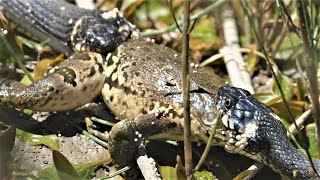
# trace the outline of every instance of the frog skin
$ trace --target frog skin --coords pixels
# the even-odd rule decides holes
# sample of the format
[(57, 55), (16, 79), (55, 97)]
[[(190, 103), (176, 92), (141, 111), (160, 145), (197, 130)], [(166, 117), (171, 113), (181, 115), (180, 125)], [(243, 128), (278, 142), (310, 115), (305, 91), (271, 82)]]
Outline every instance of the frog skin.
[[(120, 121), (114, 125), (110, 133), (109, 150), (111, 156), (118, 168), (134, 164), (137, 148), (145, 139), (183, 140), (183, 131), (184, 125), (183, 118), (181, 78), (180, 71), (180, 55), (173, 50), (153, 43), (140, 38), (135, 38), (124, 42), (109, 53), (81, 52), (76, 53), (60, 65), (54, 68), (41, 80), (27, 86), (17, 82), (4, 79), (0, 80), (0, 104), (40, 111), (62, 111), (76, 108), (85, 104), (101, 94), (106, 105)], [(285, 134), (284, 128), (275, 117), (274, 113), (242, 90), (225, 87), (218, 88), (226, 83), (209, 69), (205, 68), (197, 68), (190, 71), (191, 101), (190, 108), (192, 141), (197, 142), (201, 141), (206, 142), (209, 138), (215, 116), (217, 111), (224, 111), (222, 123), (218, 123), (212, 144), (222, 146), (230, 153), (238, 153), (266, 164), (285, 177), (294, 178), (293, 170), (298, 170), (302, 172), (302, 179), (312, 179), (311, 175), (308, 170), (308, 162), (303, 155), (298, 153), (292, 145), (288, 151), (283, 151), (283, 143), (290, 143)], [(239, 115), (239, 107), (249, 107), (247, 114), (261, 113), (263, 118)], [(30, 0), (0, 0), (0, 5), (5, 7), (12, 2), (18, 3), (31, 2)], [(46, 7), (43, 16), (48, 12), (60, 12), (61, 8), (56, 4), (51, 7)], [(229, 107), (224, 100), (229, 93), (233, 98), (235, 107)], [(288, 168), (286, 158), (292, 159), (291, 157), (299, 157), (299, 163), (295, 164), (290, 163)], [(243, 132), (244, 122), (251, 125), (248, 131)], [(55, 13), (57, 19), (61, 18), (61, 21), (69, 21), (65, 17)], [(63, 44), (70, 44), (69, 38), (62, 38)], [(48, 23), (49, 29), (55, 28), (56, 23)], [(278, 161), (271, 161), (278, 156), (285, 158)], [(269, 153), (267, 144), (273, 144), (271, 151)], [(61, 1), (44, 0), (54, 4)], [(75, 50), (88, 50), (80, 48), (69, 47)], [(15, 22), (23, 27), (21, 20)], [(33, 10), (42, 10), (40, 6)], [(274, 126), (282, 126), (277, 128), (273, 132)], [(282, 140), (281, 142), (276, 137), (280, 136)], [(316, 167), (318, 170), (320, 165), (316, 163)], [(241, 140), (241, 133), (245, 135)], [(10, 16), (14, 13), (5, 13)], [(134, 174), (128, 177), (135, 178)], [(70, 37), (74, 33), (69, 32)], [(13, 16), (12, 20), (18, 19)], [(289, 152), (284, 154), (280, 152)]]
[[(136, 147), (145, 139), (160, 139), (183, 140), (183, 127), (184, 127), (182, 102), (180, 64), (180, 54), (169, 48), (141, 39), (133, 39), (123, 43), (113, 52), (105, 56), (92, 52), (84, 52), (76, 53), (60, 65), (54, 68), (42, 79), (27, 86), (15, 81), (5, 80), (0, 80), (0, 99), (2, 104), (39, 111), (62, 111), (76, 108), (90, 101), (101, 93), (107, 106), (120, 121), (111, 129), (109, 143), (109, 151), (112, 158), (119, 168), (135, 163)], [(206, 141), (210, 135), (211, 127), (203, 125), (203, 122), (210, 123), (214, 120), (216, 109), (214, 103), (214, 98), (217, 88), (225, 82), (211, 70), (206, 68), (197, 68), (191, 70), (190, 88), (193, 90), (190, 97), (191, 101), (191, 128), (193, 141)], [(220, 126), (214, 143), (223, 145), (227, 138), (221, 135), (225, 126)], [(136, 130), (141, 136), (134, 136)]]
[[(115, 125), (110, 133), (109, 146), (110, 144), (109, 152), (114, 161), (121, 167), (131, 165), (137, 153), (137, 147), (145, 139), (158, 139), (183, 140), (183, 130), (184, 124), (182, 103), (181, 68), (180, 55), (171, 49), (141, 40), (129, 40), (118, 47), (108, 61), (118, 64), (118, 68), (111, 66), (106, 71), (107, 77), (102, 92), (104, 100), (109, 108), (121, 121)], [(223, 80), (215, 75), (212, 70), (205, 68), (199, 68), (191, 70), (190, 88), (193, 90), (190, 96), (191, 104), (191, 128), (193, 141), (202, 141), (207, 142), (210, 135), (211, 130), (210, 126), (206, 126), (202, 123), (210, 124), (214, 120), (216, 111), (214, 103), (214, 98), (218, 87), (225, 83)], [(221, 136), (224, 127), (220, 126), (214, 143), (220, 143), (222, 146), (226, 137)]]

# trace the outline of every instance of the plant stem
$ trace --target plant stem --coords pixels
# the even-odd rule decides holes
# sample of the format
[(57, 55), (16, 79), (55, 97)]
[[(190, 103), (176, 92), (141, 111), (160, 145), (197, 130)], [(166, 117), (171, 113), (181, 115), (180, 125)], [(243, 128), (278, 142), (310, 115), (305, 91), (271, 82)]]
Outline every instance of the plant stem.
[[(202, 11), (192, 16), (190, 19), (193, 21), (202, 17), (208, 14), (215, 9), (219, 7), (223, 4), (229, 0), (219, 0), (217, 1), (208, 7), (206, 8)], [(149, 31), (140, 33), (141, 36), (145, 37), (157, 35), (167, 33), (173, 31), (177, 28), (177, 25), (181, 25), (182, 23), (182, 21), (178, 21), (178, 24), (175, 23), (171, 25), (167, 28), (162, 30)]]
[(191, 1), (188, 0), (184, 1), (184, 8), (183, 27), (182, 31), (183, 35), (182, 44), (182, 78), (183, 96), (184, 118), (184, 149), (185, 161), (186, 175), (187, 179), (191, 179), (192, 175), (192, 156), (191, 135), (191, 130), (190, 126), (191, 122), (190, 117), (190, 95), (189, 90), (190, 92), (189, 77), (189, 36), (190, 16), (189, 18), (190, 12), (190, 2)]
[[(297, 3), (297, 7), (298, 15), (300, 22), (301, 26), (300, 28), (304, 51), (305, 53), (303, 58), (305, 63), (307, 76), (310, 82), (310, 92), (312, 104), (313, 111), (315, 119), (318, 144), (318, 152), (320, 149), (320, 117), (319, 100), (318, 102), (319, 94), (318, 87), (317, 74), (317, 70), (316, 53), (315, 47), (313, 46), (312, 37), (312, 33), (308, 27), (309, 23), (308, 19), (311, 19), (308, 15), (308, 13), (304, 7), (303, 3), (306, 3), (299, 0), (295, 3)], [(318, 153), (318, 154), (320, 158), (320, 153)]]

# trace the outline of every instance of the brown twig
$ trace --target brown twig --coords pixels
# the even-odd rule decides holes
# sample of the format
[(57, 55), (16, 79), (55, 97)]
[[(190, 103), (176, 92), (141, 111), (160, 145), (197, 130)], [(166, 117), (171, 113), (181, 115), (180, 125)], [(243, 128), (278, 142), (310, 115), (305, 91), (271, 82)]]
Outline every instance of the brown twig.
[[(310, 92), (313, 110), (316, 125), (318, 142), (318, 152), (320, 149), (320, 117), (319, 100), (318, 102), (319, 94), (318, 88), (317, 73), (317, 63), (315, 57), (315, 48), (312, 43), (312, 36), (310, 30), (308, 30), (309, 20), (310, 19), (302, 1), (300, 0), (299, 0), (296, 2), (297, 6), (298, 15), (300, 22), (300, 28), (301, 36), (303, 43), (304, 53), (305, 51), (304, 62), (307, 69), (306, 71), (307, 75), (307, 76), (310, 82)], [(320, 157), (320, 152), (319, 155)]]
[(172, 0), (168, 0), (169, 10), (170, 8), (171, 15), (176, 25), (176, 26), (180, 33), (182, 33), (182, 31), (179, 24), (178, 23), (177, 19), (176, 18), (174, 10), (172, 4)]
[(204, 163), (207, 156), (209, 152), (212, 145), (211, 144), (213, 139), (216, 132), (217, 124), (218, 126), (218, 121), (220, 120), (221, 116), (221, 111), (218, 111), (218, 113), (215, 120), (214, 126), (212, 127), (212, 131), (209, 138), (207, 142), (207, 144), (203, 153), (202, 154), (201, 158), (200, 159), (194, 170), (197, 171), (201, 168), (202, 164)]
[(191, 130), (190, 126), (191, 122), (190, 117), (190, 96), (189, 89), (190, 91), (189, 78), (189, 36), (190, 16), (189, 18), (190, 12), (190, 2), (191, 1), (188, 0), (184, 1), (184, 9), (183, 26), (182, 33), (183, 31), (182, 53), (182, 74), (183, 80), (182, 78), (183, 96), (184, 118), (184, 145), (185, 161), (186, 175), (187, 179), (191, 179), (192, 175), (192, 156), (191, 135)]
[(285, 26), (283, 26), (281, 30), (280, 36), (279, 34), (278, 37), (279, 37), (278, 41), (277, 41), (275, 46), (273, 50), (272, 49), (271, 58), (274, 59), (275, 59), (275, 56), (279, 49), (280, 49), (280, 45), (281, 46), (287, 32)]
[(301, 37), (298, 31), (299, 31), (299, 29), (294, 23), (288, 11), (288, 10), (285, 5), (283, 1), (281, 0), (279, 1), (277, 2), (279, 2), (279, 6), (285, 14), (287, 18), (287, 19), (286, 23), (288, 27), (292, 27), (293, 32), (299, 37)]
[[(218, 8), (223, 4), (229, 0), (218, 0), (214, 3), (213, 3), (202, 11), (192, 16), (191, 15), (191, 20), (194, 20), (199, 19), (206, 15), (210, 13), (214, 10)], [(174, 23), (165, 29), (161, 30), (149, 31), (145, 32), (141, 32), (140, 34), (142, 37), (146, 37), (151, 36), (158, 35), (170, 32), (175, 30), (176, 28), (176, 24)], [(178, 22), (179, 25), (183, 22), (179, 21)]]

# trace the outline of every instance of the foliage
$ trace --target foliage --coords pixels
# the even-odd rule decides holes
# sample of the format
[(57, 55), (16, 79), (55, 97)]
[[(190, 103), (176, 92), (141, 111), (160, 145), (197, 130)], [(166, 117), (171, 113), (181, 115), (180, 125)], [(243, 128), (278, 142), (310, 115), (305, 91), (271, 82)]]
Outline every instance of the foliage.
[[(225, 45), (224, 32), (222, 25), (225, 20), (220, 15), (226, 6), (232, 7), (235, 14), (232, 18), (236, 20), (242, 53), (256, 92), (254, 96), (273, 108), (276, 113), (283, 119), (286, 127), (293, 126), (292, 122), (303, 114), (307, 110), (315, 106), (315, 98), (318, 102), (318, 87), (317, 76), (318, 72), (319, 34), (319, 3), (313, 0), (309, 0), (302, 3), (302, 11), (305, 19), (298, 18), (300, 8), (296, 8), (299, 1), (284, 1), (280, 0), (272, 1), (266, 1), (232, 0), (229, 5), (223, 1), (211, 12), (194, 21), (195, 25), (190, 36), (190, 55), (196, 64), (211, 58), (209, 66), (218, 74), (229, 81), (229, 77), (225, 69), (225, 65), (221, 58), (219, 50)], [(143, 1), (139, 0), (131, 1), (127, 0), (122, 3), (107, 2), (98, 6), (102, 9), (108, 9), (117, 7), (123, 11), (128, 18), (145, 34), (154, 39), (157, 43), (161, 43), (180, 51), (182, 37), (177, 29), (168, 5), (162, 1)], [(26, 63), (37, 64), (32, 74), (35, 74), (35, 79), (39, 79), (53, 66), (62, 61), (64, 55), (58, 55), (46, 47), (44, 42), (38, 42), (17, 36), (9, 27), (4, 17), (0, 13), (1, 27), (0, 56), (1, 64), (10, 66), (10, 63), (18, 63), (32, 81), (32, 76), (19, 64)], [(314, 159), (319, 155), (318, 151), (319, 143), (316, 130), (317, 124), (312, 116), (308, 116), (298, 125), (304, 136), (298, 141), (305, 145)], [(58, 153), (54, 151), (59, 160), (54, 162), (63, 162), (59, 169), (69, 169), (74, 179), (80, 178), (85, 179), (92, 177), (96, 169), (102, 162), (77, 165), (71, 164)], [(21, 140), (30, 145), (43, 145), (53, 150), (59, 150), (59, 143), (54, 135), (41, 136), (26, 132), (18, 129), (15, 134)], [(211, 5), (209, 1), (196, 0), (191, 3), (191, 16), (195, 16), (205, 11), (207, 7)], [(38, 178), (52, 177), (57, 178), (63, 176), (52, 166), (37, 171)], [(179, 176), (174, 168), (166, 166), (160, 166), (160, 171), (163, 176), (169, 179)], [(179, 21), (182, 17), (182, 0), (172, 0), (172, 10)], [(207, 171), (198, 171), (194, 176), (199, 179), (213, 179), (215, 174)], [(0, 149), (0, 159), (6, 156), (10, 156), (11, 145), (4, 149)], [(13, 143), (2, 139), (9, 129), (0, 132), (0, 143)], [(309, 22), (305, 28), (305, 35), (302, 31), (303, 20)], [(251, 169), (240, 173), (241, 177), (251, 173)], [(25, 84), (32, 83), (25, 77), (20, 81)], [(305, 45), (307, 40), (309, 49), (306, 53)], [(23, 77), (23, 74), (16, 74), (17, 77)], [(316, 115), (320, 109), (314, 109)], [(17, 173), (19, 168), (11, 170)], [(308, 61), (312, 65), (301, 62)], [(308, 99), (311, 95), (312, 100)]]

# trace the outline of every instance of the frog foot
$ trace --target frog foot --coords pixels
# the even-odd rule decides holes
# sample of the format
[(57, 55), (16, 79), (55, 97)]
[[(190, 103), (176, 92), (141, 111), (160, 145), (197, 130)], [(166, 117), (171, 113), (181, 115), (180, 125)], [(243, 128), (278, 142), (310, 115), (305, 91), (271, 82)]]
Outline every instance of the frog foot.
[[(128, 119), (121, 121), (114, 125), (110, 132), (109, 143), (109, 152), (117, 168), (122, 168), (122, 167), (135, 165), (135, 160), (138, 153), (138, 148), (145, 139), (151, 136), (155, 135), (160, 134), (170, 129), (177, 127), (177, 124), (169, 121), (162, 116), (156, 113), (151, 113), (140, 116), (136, 118)], [(125, 177), (129, 179), (134, 179), (137, 173), (133, 170), (126, 173)]]

